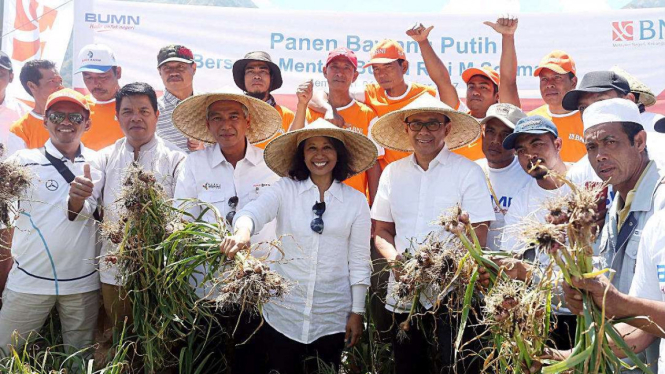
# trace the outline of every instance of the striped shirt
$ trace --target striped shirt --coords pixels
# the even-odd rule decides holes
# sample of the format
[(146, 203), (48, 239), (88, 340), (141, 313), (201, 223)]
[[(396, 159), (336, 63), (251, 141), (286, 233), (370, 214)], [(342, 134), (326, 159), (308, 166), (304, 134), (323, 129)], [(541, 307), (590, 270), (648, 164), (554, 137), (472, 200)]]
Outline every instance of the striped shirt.
[(158, 109), (160, 113), (157, 125), (156, 133), (159, 137), (170, 142), (178, 147), (184, 152), (190, 153), (190, 152), (187, 146), (187, 137), (178, 130), (174, 125), (172, 119), (172, 115), (175, 108), (182, 100), (179, 99), (166, 89), (165, 88), (163, 96), (158, 99)]

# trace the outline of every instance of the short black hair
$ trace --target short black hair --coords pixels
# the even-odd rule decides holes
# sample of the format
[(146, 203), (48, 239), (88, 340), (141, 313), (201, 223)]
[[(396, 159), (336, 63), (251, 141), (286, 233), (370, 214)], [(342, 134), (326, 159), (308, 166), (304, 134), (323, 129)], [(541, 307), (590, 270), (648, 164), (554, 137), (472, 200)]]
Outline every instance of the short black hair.
[[(330, 137), (325, 137), (330, 141), (337, 153), (337, 161), (332, 173), (334, 179), (340, 182), (343, 181), (353, 174), (353, 172), (349, 166), (349, 161), (348, 152), (345, 146), (340, 140)], [(294, 180), (303, 181), (310, 177), (310, 172), (305, 163), (304, 154), (305, 141), (303, 141), (299, 144), (288, 175)]]
[(39, 86), (39, 80), (43, 77), (39, 70), (42, 69), (51, 69), (55, 68), (55, 63), (51, 61), (47, 60), (31, 60), (24, 64), (21, 70), (19, 77), (21, 83), (23, 87), (27, 93), (34, 97), (27, 83), (31, 82)]
[(116, 108), (116, 115), (119, 111), (121, 106), (121, 102), (124, 97), (132, 96), (136, 96), (143, 95), (148, 96), (152, 107), (155, 112), (158, 110), (157, 98), (156, 94), (154, 90), (149, 84), (141, 82), (134, 82), (125, 85), (117, 91), (115, 98), (116, 100), (115, 106)]
[(640, 124), (632, 122), (621, 122), (621, 126), (623, 131), (627, 136), (631, 146), (633, 146), (635, 137), (639, 132), (644, 130), (643, 126)]
[(399, 66), (402, 67), (404, 63), (407, 60), (403, 59), (398, 59), (397, 61)]

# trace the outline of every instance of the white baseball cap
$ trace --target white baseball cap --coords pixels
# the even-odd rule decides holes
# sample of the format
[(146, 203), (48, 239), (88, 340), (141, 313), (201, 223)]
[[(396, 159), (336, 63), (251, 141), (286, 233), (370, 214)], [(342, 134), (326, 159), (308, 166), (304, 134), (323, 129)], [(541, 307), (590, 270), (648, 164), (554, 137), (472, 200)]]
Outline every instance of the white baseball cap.
[(594, 126), (601, 124), (613, 122), (630, 122), (642, 125), (640, 112), (638, 106), (629, 100), (622, 98), (611, 98), (613, 99), (603, 100), (592, 104), (585, 109), (583, 113), (583, 117), (584, 131)]
[(82, 48), (78, 56), (79, 67), (76, 73), (88, 72), (97, 73), (104, 73), (111, 69), (113, 66), (117, 66), (116, 58), (112, 50), (108, 46), (101, 44), (90, 44)]

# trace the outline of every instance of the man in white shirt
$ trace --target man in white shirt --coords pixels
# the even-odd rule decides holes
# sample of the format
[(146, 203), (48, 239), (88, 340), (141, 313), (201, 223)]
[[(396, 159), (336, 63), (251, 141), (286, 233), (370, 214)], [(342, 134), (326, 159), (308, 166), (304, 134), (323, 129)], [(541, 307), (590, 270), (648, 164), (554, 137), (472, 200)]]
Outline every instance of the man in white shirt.
[(95, 222), (92, 217), (96, 207), (95, 200), (83, 198), (83, 193), (90, 193), (100, 174), (89, 166), (96, 156), (94, 151), (89, 150), (80, 143), (80, 137), (90, 126), (89, 111), (86, 99), (76, 91), (64, 89), (50, 96), (45, 107), (45, 126), (51, 136), (43, 148), (19, 151), (10, 158), (31, 169), (35, 176), (32, 187), (20, 201), (21, 213), (15, 223), (16, 229), (11, 249), (15, 262), (9, 275), (0, 312), (0, 348), (5, 349), (13, 340), (12, 333), (17, 330), (19, 347), (28, 336), (41, 328), (53, 307), (57, 308), (62, 326), (63, 343), (78, 350), (92, 343), (99, 306), (99, 280), (95, 265)]
[[(252, 145), (270, 138), (281, 128), (281, 117), (273, 107), (263, 101), (240, 94), (211, 94), (195, 96), (178, 105), (173, 113), (173, 124), (188, 138), (215, 144), (187, 155), (177, 182), (174, 197), (177, 203), (183, 199), (195, 199), (213, 205), (230, 226), (236, 211), (242, 209), (247, 203), (256, 199), (265, 189), (278, 180), (278, 176), (266, 166), (263, 156), (263, 150)], [(235, 349), (234, 372), (248, 373), (258, 372), (259, 359), (254, 355), (258, 348), (254, 346), (255, 338)], [(267, 243), (276, 239), (275, 222), (271, 221), (252, 237), (252, 243), (265, 243), (252, 253), (258, 258), (269, 256)], [(232, 314), (234, 327), (237, 319), (241, 317), (247, 322), (240, 323), (235, 337), (241, 343), (258, 327), (259, 319)], [(208, 300), (214, 300), (219, 291), (211, 284), (201, 284), (207, 269), (201, 269), (200, 274), (196, 274), (193, 283), (199, 296)], [(198, 218), (204, 211), (200, 206), (190, 207), (188, 212)], [(209, 210), (201, 219), (210, 222), (217, 222)], [(228, 313), (223, 315), (219, 312), (219, 317), (229, 319)]]
[(7, 89), (8, 85), (13, 82), (14, 76), (11, 59), (6, 53), (0, 51), (0, 145), (3, 149), (3, 152), (0, 152), (0, 160), (4, 159), (10, 156), (10, 152), (8, 143), (10, 126), (24, 115), (29, 112), (29, 108), (14, 98), (7, 94)]
[(502, 145), (504, 139), (513, 132), (516, 123), (526, 116), (519, 108), (513, 105), (501, 103), (490, 106), (487, 112), (487, 116), (481, 121), (482, 130), (482, 149), (486, 158), (475, 162), (482, 167), (485, 173), (495, 213), (495, 220), (490, 224), (487, 241), (487, 247), (494, 252), (501, 249), (501, 237), (505, 223), (504, 218), (507, 213), (513, 199), (517, 196), (517, 192), (533, 179), (523, 170), (513, 150), (505, 150)]
[[(494, 213), (488, 197), (489, 193), (482, 170), (478, 165), (463, 157), (452, 153), (451, 149), (462, 147), (476, 139), (480, 132), (480, 125), (470, 115), (456, 111), (430, 95), (423, 95), (402, 109), (385, 115), (378, 120), (372, 130), (372, 138), (383, 147), (399, 151), (414, 151), (412, 155), (392, 163), (386, 167), (381, 177), (376, 199), (372, 208), (372, 218), (376, 221), (375, 242), (378, 252), (390, 262), (398, 260), (401, 254), (417, 246), (431, 232), (449, 235), (433, 223), (439, 215), (458, 204), (470, 214), (470, 219), (483, 246), (485, 245), (489, 221), (494, 220)], [(393, 340), (397, 373), (427, 372), (432, 360), (423, 359), (423, 352), (427, 352), (428, 342), (422, 332), (413, 326), (407, 340)], [(450, 315), (441, 307), (438, 312), (442, 315), (436, 328), (444, 366), (449, 367), (453, 366), (454, 337), (458, 329), (449, 322)], [(399, 303), (392, 297), (396, 274), (391, 274), (388, 288), (387, 309), (394, 312), (397, 323), (405, 321), (410, 305)], [(421, 296), (420, 302), (422, 309), (431, 309), (434, 301)], [(474, 372), (466, 359), (456, 365), (470, 372)], [(429, 313), (422, 320), (429, 327), (435, 322)]]

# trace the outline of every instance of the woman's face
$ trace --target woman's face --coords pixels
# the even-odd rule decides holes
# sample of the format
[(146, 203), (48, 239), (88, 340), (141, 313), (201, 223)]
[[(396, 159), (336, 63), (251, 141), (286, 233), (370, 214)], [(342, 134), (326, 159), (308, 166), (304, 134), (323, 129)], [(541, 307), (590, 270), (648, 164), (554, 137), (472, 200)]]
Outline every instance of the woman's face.
[(337, 162), (337, 153), (330, 139), (326, 137), (319, 136), (306, 139), (304, 143), (304, 158), (306, 166), (312, 176), (324, 176), (331, 175), (334, 168)]

